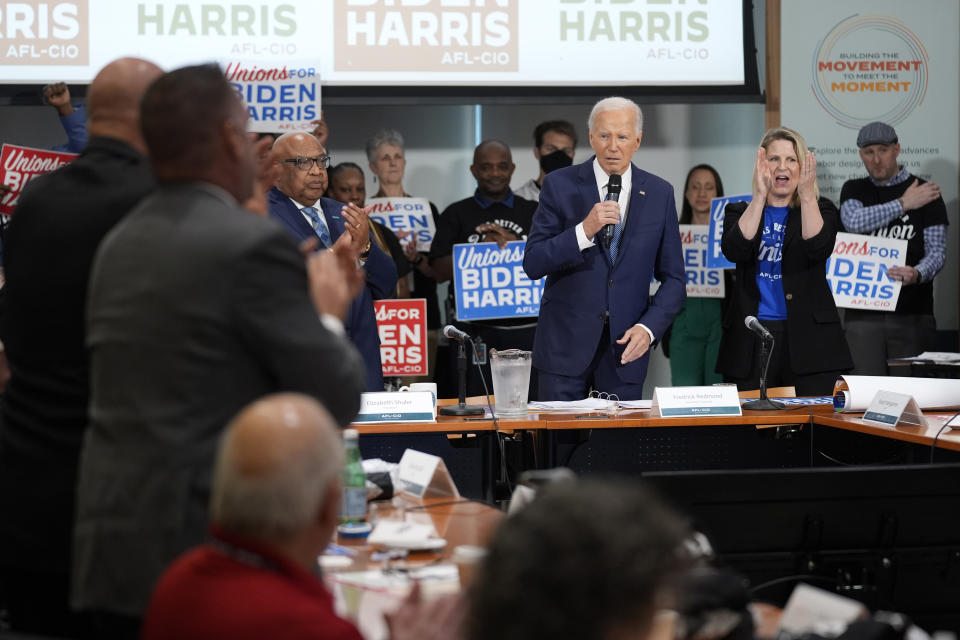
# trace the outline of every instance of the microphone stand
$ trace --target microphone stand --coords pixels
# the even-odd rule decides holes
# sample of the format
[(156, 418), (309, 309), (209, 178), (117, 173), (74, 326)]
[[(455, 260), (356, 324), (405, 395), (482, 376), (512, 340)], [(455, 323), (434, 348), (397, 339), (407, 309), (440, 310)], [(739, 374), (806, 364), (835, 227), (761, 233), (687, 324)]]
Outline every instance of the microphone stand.
[(772, 335), (768, 339), (762, 336), (760, 339), (760, 362), (762, 363), (760, 377), (760, 398), (743, 403), (742, 408), (748, 410), (756, 410), (760, 411), (769, 410), (783, 410), (787, 408), (784, 404), (769, 399), (767, 395), (767, 386), (766, 382), (770, 361), (775, 340)]
[(458, 346), (457, 366), (458, 374), (458, 404), (438, 408), (438, 413), (442, 415), (455, 416), (483, 415), (484, 410), (481, 406), (475, 405), (467, 405), (465, 401), (466, 397), (466, 381), (467, 359), (464, 341), (459, 341)]

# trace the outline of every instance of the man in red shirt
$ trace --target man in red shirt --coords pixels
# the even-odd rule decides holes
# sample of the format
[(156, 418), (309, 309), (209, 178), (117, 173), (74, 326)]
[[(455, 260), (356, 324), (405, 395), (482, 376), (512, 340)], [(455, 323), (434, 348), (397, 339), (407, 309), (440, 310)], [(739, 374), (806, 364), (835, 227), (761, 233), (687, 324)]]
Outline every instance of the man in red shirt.
[[(287, 393), (267, 396), (244, 409), (233, 419), (219, 445), (211, 501), (212, 541), (183, 554), (162, 576), (153, 594), (143, 628), (143, 640), (213, 638), (363, 640), (354, 624), (335, 615), (332, 597), (319, 578), (317, 559), (332, 537), (337, 523), (341, 492), (340, 477), (344, 458), (336, 424), (320, 404), (308, 396)], [(459, 623), (460, 608), (454, 598), (421, 603), (417, 591), (387, 621), (393, 640), (451, 636)]]

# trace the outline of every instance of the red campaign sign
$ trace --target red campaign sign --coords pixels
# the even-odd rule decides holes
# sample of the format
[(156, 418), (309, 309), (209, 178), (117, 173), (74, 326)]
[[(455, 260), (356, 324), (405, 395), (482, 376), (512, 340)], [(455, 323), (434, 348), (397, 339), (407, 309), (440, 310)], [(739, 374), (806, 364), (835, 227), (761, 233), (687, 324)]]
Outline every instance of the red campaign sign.
[(24, 186), (32, 179), (37, 176), (51, 171), (73, 160), (79, 154), (44, 150), (7, 144), (3, 144), (0, 150), (0, 182), (11, 188), (0, 199), (0, 214), (9, 215), (13, 212)]
[(426, 301), (422, 299), (390, 299), (374, 301), (378, 330), (381, 344), (380, 349), (381, 353), (382, 371), (384, 376), (428, 376), (426, 321)]

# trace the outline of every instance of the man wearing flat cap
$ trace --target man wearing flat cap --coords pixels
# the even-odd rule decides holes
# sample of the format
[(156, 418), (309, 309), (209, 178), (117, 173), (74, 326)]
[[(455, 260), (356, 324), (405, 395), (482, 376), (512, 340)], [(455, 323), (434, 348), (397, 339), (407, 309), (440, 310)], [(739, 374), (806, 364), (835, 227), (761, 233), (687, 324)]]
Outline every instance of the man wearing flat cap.
[(933, 311), (933, 280), (945, 262), (947, 216), (945, 204), (937, 185), (909, 173), (898, 161), (900, 146), (894, 127), (882, 122), (872, 122), (861, 128), (857, 140), (859, 154), (869, 176), (847, 181), (841, 189), (841, 217), (846, 231), (908, 241), (906, 266), (891, 267), (888, 271), (889, 278), (901, 280), (903, 284), (895, 312), (846, 309), (845, 314), (846, 335), (855, 363), (854, 373), (862, 375), (888, 375), (886, 359), (914, 356), (933, 347), (932, 340), (936, 327)]

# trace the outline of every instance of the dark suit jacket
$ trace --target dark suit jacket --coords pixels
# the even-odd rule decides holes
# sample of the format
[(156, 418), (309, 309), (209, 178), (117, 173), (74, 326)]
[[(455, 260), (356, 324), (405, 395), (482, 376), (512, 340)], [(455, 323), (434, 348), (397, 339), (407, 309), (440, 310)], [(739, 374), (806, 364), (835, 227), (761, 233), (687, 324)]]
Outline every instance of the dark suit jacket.
[[(827, 198), (820, 198), (819, 205), (824, 225), (818, 235), (806, 240), (802, 238), (800, 208), (789, 209), (782, 250), (782, 278), (787, 310), (787, 334), (792, 368), (795, 373), (804, 374), (851, 368), (853, 364), (832, 294), (826, 281), (825, 264), (833, 250), (836, 234), (840, 228), (839, 212)], [(744, 239), (737, 223), (749, 204), (741, 202), (728, 204), (725, 210), (724, 227), (721, 247), (725, 256), (736, 265), (736, 285), (730, 295), (730, 304), (723, 323), (723, 332), (716, 371), (729, 377), (742, 378), (748, 376), (756, 358), (754, 334), (744, 326), (744, 316), (757, 314), (759, 302), (759, 291), (756, 281), (757, 258), (762, 235), (759, 230), (753, 239)]]
[[(538, 369), (568, 376), (585, 375), (598, 347), (603, 329), (605, 312), (609, 312), (611, 342), (618, 340), (633, 324), (642, 323), (658, 338), (662, 336), (685, 300), (685, 273), (672, 185), (660, 178), (631, 165), (632, 192), (616, 264), (611, 264), (607, 252), (598, 244), (584, 251), (579, 250), (575, 229), (599, 199), (592, 158), (584, 163), (549, 173), (544, 182), (524, 257), (524, 269), (531, 280), (547, 276), (534, 345), (533, 363)], [(619, 377), (625, 382), (641, 384), (645, 377), (650, 352), (642, 357), (617, 369)], [(650, 300), (649, 289), (652, 276), (662, 283), (656, 295)]]
[[(362, 355), (366, 371), (366, 390), (371, 391), (383, 391), (383, 382), (379, 335), (376, 323), (373, 300), (396, 297), (397, 271), (391, 257), (380, 250), (371, 237), (371, 250), (365, 265), (367, 285), (352, 302), (345, 325), (348, 335)], [(288, 197), (274, 187), (269, 193), (269, 212), (271, 217), (279, 221), (298, 242), (316, 237), (315, 231)], [(336, 241), (345, 229), (341, 213), (343, 204), (328, 198), (321, 198), (319, 204), (327, 221), (332, 240)]]
[(37, 177), (28, 184), (6, 231), (5, 286), (1, 289), (0, 332), (12, 374), (0, 404), (3, 424), (0, 428), (0, 565), (67, 575), (72, 534), (77, 464), (87, 420), (89, 392), (89, 363), (84, 338), (87, 284), (96, 249), (107, 232), (156, 186), (145, 157), (129, 145), (116, 139), (94, 137), (79, 158), (54, 172)]
[(79, 609), (99, 609), (129, 615), (143, 615), (154, 581), (176, 556), (205, 539), (208, 526), (208, 504), (215, 447), (225, 425), (245, 404), (278, 390), (302, 392), (320, 399), (340, 425), (349, 422), (357, 411), (364, 378), (360, 356), (348, 341), (324, 328), (310, 300), (304, 261), (295, 244), (278, 224), (241, 209), (225, 192), (210, 185), (193, 183), (162, 186), (128, 215), (102, 242), (90, 278), (87, 342), (91, 356), (91, 422), (81, 457), (73, 565), (73, 604)]

